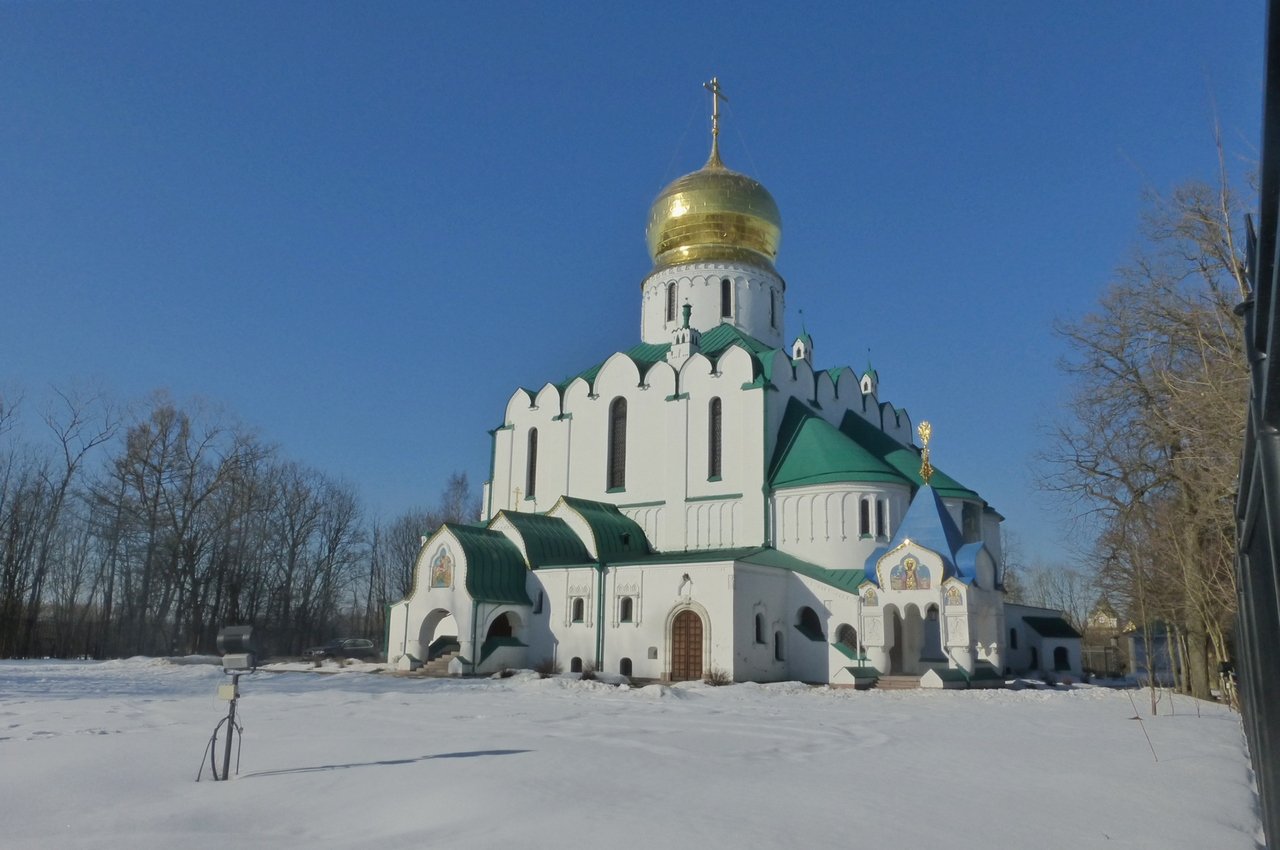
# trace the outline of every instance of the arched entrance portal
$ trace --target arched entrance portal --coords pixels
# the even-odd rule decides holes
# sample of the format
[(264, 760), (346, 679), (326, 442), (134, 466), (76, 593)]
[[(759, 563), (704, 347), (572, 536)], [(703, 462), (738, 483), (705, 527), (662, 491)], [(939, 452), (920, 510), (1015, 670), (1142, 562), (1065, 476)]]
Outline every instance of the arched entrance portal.
[(886, 630), (893, 640), (889, 652), (889, 674), (914, 675), (922, 673), (924, 667), (921, 663), (921, 657), (926, 644), (925, 635), (925, 621), (918, 607), (914, 604), (908, 604), (901, 613), (893, 606), (885, 606)]
[(435, 609), (424, 619), (420, 628), (419, 642), (423, 656), (420, 660), (429, 661), (458, 648), (458, 629), (456, 621), (451, 612), (443, 609)]
[(672, 681), (696, 680), (703, 677), (704, 634), (703, 621), (695, 611), (687, 609), (678, 613), (672, 622), (671, 631), (671, 657), (670, 676)]

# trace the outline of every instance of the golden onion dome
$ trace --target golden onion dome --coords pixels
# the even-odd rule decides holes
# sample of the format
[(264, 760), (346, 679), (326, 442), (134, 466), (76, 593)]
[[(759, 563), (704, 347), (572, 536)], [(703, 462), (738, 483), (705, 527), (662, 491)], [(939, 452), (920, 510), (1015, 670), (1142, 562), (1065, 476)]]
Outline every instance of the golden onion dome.
[(678, 178), (663, 189), (651, 207), (646, 233), (649, 250), (656, 266), (661, 267), (690, 262), (717, 260), (741, 261), (763, 265), (772, 270), (781, 239), (781, 217), (773, 197), (759, 182), (746, 175), (727, 169), (721, 161), (714, 142), (710, 159), (701, 169)]

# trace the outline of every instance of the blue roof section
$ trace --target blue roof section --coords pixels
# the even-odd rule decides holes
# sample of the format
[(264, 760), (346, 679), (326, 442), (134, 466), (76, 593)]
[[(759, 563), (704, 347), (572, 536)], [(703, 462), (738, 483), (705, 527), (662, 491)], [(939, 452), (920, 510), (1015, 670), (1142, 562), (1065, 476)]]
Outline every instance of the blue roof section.
[[(908, 540), (939, 555), (944, 563), (944, 578), (960, 575), (956, 562), (956, 556), (963, 546), (963, 536), (955, 524), (937, 492), (930, 485), (925, 485), (918, 491), (901, 523), (896, 530), (888, 549), (896, 548)], [(867, 576), (874, 582), (878, 583), (876, 576), (876, 562), (883, 555), (874, 553), (866, 563)]]
[(985, 545), (980, 542), (973, 542), (961, 546), (955, 557), (958, 577), (969, 585), (977, 580), (977, 570), (976, 565), (979, 554), (985, 551)]

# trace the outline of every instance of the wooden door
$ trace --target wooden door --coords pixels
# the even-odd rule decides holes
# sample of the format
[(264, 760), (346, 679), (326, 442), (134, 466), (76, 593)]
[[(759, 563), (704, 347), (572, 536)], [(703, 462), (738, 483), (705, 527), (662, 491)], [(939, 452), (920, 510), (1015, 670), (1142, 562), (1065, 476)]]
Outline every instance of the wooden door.
[(684, 610), (677, 615), (672, 626), (671, 681), (699, 680), (703, 674), (703, 623), (698, 614), (691, 610)]

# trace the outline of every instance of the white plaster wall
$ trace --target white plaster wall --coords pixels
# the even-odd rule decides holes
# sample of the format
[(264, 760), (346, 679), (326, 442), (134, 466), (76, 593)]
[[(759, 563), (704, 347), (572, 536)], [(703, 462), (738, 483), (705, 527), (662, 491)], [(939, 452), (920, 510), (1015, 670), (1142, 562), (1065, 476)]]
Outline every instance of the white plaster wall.
[[(740, 564), (735, 569), (736, 597), (734, 603), (734, 645), (732, 673), (735, 681), (782, 681), (788, 678), (787, 660), (777, 661), (774, 656), (773, 637), (775, 631), (783, 631), (785, 647), (788, 642), (786, 638), (788, 601), (787, 586), (793, 577), (782, 571)], [(764, 618), (764, 643), (755, 642), (755, 618), (757, 614)]]
[[(671, 334), (683, 323), (682, 306), (687, 303), (692, 307), (690, 325), (704, 332), (726, 321), (774, 348), (782, 347), (784, 340), (785, 285), (778, 275), (750, 265), (738, 263), (691, 263), (661, 269), (649, 275), (642, 283), (641, 338), (650, 344), (671, 342)], [(721, 280), (728, 278), (732, 283), (732, 315), (727, 318), (721, 317)], [(672, 283), (676, 284), (676, 307), (674, 321), (666, 319), (667, 287)], [(770, 292), (776, 300), (776, 326), (770, 324)]]
[[(909, 497), (909, 489), (906, 485), (853, 483), (835, 483), (775, 490), (772, 500), (774, 545), (782, 551), (831, 569), (862, 569), (874, 549), (887, 543), (892, 537), (896, 519), (904, 513)], [(870, 536), (860, 535), (860, 503), (864, 498), (870, 500)], [(886, 510), (884, 535), (875, 536), (875, 513), (881, 500)]]

